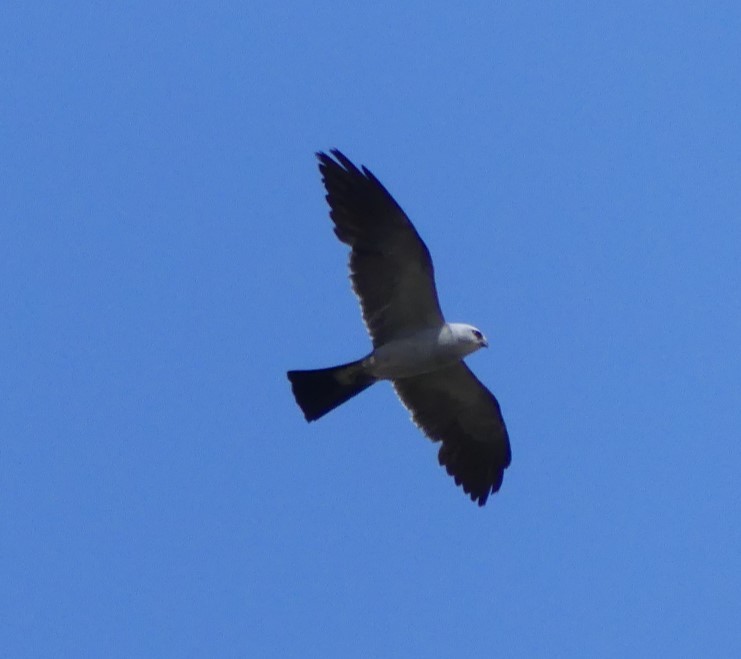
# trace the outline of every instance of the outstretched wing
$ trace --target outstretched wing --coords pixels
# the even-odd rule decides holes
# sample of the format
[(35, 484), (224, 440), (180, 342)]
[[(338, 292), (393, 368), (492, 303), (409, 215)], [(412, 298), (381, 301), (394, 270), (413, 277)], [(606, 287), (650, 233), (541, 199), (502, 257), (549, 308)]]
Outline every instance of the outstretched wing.
[(374, 346), (380, 346), (392, 339), (424, 328), (440, 326), (444, 322), (435, 287), (433, 267), (429, 251), (405, 213), (376, 177), (366, 168), (359, 169), (338, 150), (331, 150), (331, 157), (324, 153), (318, 153), (319, 167), (327, 193), (326, 198), (331, 209), (330, 216), (335, 225), (335, 232), (339, 239), (351, 247), (349, 263), (353, 288), (360, 301), (363, 317)]
[(400, 399), (411, 413), (413, 420), (431, 440), (442, 441), (438, 456), (439, 462), (472, 499), (482, 506), (486, 503), (489, 494), (498, 491), (502, 483), (504, 472), (512, 460), (508, 435), (498, 402), (491, 392), (478, 380), (462, 360), (450, 367), (426, 374), (392, 381)]

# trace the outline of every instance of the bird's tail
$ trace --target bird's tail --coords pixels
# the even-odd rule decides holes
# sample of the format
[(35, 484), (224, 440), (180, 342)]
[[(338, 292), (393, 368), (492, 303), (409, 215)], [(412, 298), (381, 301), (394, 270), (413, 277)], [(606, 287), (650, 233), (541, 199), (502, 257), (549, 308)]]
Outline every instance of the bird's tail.
[(330, 368), (314, 370), (298, 370), (290, 371), (286, 374), (291, 383), (294, 396), (307, 421), (312, 421), (316, 420), (364, 390), (376, 381), (375, 377), (367, 373), (362, 360), (354, 362)]

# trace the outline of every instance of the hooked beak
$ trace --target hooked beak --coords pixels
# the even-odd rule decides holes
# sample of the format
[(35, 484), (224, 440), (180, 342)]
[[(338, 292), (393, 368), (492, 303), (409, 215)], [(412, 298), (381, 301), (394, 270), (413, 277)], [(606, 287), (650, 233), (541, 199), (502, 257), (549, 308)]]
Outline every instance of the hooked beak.
[(488, 342), (486, 338), (482, 337), (481, 342), (481, 346), (485, 348), (488, 348), (489, 346)]

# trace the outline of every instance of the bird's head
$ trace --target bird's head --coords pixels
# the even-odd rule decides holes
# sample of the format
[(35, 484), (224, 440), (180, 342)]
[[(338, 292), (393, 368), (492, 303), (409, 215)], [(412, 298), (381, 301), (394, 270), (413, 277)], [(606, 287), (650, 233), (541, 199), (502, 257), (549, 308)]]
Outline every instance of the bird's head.
[(479, 348), (484, 347), (484, 348), (488, 347), (488, 342), (486, 338), (482, 332), (476, 328), (471, 326), (470, 329), (472, 340), (476, 343)]
[(477, 328), (473, 326), (461, 323), (453, 323), (451, 327), (457, 343), (465, 346), (467, 354), (475, 351), (483, 347), (488, 347), (488, 341), (482, 332)]

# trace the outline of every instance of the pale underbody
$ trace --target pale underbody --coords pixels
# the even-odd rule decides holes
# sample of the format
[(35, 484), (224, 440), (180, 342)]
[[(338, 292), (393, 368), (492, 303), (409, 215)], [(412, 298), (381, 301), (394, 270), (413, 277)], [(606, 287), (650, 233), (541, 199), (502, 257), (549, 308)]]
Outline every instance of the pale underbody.
[(469, 325), (458, 323), (447, 323), (439, 327), (422, 330), (404, 338), (395, 339), (375, 349), (372, 353), (362, 360), (362, 365), (365, 371), (376, 378), (390, 380), (410, 377), (438, 370), (457, 362), (478, 349), (487, 345), (485, 338), (477, 339), (473, 332), (478, 330)]

